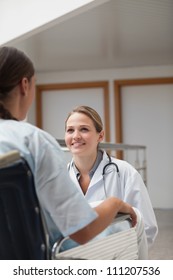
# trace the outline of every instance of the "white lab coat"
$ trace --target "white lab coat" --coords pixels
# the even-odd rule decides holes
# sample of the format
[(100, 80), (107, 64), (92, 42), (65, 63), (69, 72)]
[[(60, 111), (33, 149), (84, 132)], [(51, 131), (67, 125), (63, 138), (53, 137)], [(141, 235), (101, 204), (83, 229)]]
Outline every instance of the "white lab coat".
[[(87, 191), (85, 197), (89, 203), (96, 201), (103, 200), (110, 196), (114, 196), (119, 198), (128, 203), (134, 207), (138, 209), (141, 214), (144, 221), (144, 225), (148, 243), (149, 248), (152, 245), (156, 237), (158, 230), (157, 224), (155, 216), (149, 196), (148, 191), (140, 175), (134, 167), (128, 163), (128, 162), (111, 157), (112, 162), (114, 162), (118, 165), (119, 171), (119, 177), (118, 175), (115, 166), (111, 165), (108, 166), (105, 171), (105, 175), (102, 175), (104, 166), (109, 162), (109, 159), (105, 151), (104, 151), (102, 160), (96, 170), (92, 178)], [(73, 159), (68, 166), (68, 170), (71, 178), (74, 182), (80, 191), (82, 192), (78, 181), (72, 165)]]

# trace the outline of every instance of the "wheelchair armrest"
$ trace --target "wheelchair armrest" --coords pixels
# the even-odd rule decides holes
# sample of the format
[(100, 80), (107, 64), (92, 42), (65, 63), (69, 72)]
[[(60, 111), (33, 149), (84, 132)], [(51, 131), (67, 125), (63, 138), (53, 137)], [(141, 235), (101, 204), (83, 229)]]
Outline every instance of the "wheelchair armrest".
[(0, 155), (0, 165), (1, 169), (3, 167), (9, 166), (8, 165), (13, 163), (20, 159), (20, 154), (17, 150), (13, 150), (9, 152), (8, 152), (3, 155)]

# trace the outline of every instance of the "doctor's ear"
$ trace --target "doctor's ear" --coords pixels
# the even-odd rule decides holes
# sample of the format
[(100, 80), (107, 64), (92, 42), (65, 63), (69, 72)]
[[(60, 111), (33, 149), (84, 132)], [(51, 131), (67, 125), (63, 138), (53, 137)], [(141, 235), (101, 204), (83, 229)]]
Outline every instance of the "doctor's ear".
[(98, 140), (99, 142), (103, 141), (104, 137), (104, 131), (102, 130), (99, 134), (99, 139)]

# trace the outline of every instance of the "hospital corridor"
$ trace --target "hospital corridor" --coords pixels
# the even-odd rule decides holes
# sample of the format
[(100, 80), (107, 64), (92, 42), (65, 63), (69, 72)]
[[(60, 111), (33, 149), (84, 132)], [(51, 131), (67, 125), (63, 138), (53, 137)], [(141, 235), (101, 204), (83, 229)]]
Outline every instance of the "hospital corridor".
[(173, 213), (173, 209), (168, 209), (170, 210), (164, 209), (155, 209), (155, 213), (158, 224), (159, 231), (155, 242), (149, 253), (149, 259), (152, 260), (172, 260), (173, 258)]

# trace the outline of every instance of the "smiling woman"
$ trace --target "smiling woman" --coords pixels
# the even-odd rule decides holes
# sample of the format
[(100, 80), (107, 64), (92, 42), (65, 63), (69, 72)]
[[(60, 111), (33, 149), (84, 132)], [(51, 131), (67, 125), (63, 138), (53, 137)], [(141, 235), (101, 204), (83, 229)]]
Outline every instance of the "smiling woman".
[[(93, 150), (96, 155), (97, 148), (96, 150), (98, 143), (102, 141), (104, 136), (104, 133), (102, 129), (98, 129), (98, 133), (94, 128), (92, 120), (88, 118), (85, 114), (75, 113), (77, 114), (73, 114), (67, 122), (66, 125), (66, 141), (67, 147), (71, 149), (73, 155), (80, 153), (80, 154), (84, 154), (86, 150), (87, 153), (85, 155), (89, 154), (93, 154)], [(90, 148), (89, 150), (87, 149)]]
[(99, 143), (103, 140), (104, 134), (102, 121), (98, 113), (93, 108), (86, 106), (80, 106), (73, 109), (68, 116), (65, 123), (65, 140), (66, 144), (73, 156), (72, 160), (68, 165), (68, 170), (72, 180), (73, 180), (79, 190), (82, 191), (89, 204), (99, 200), (104, 200), (108, 197), (113, 196), (121, 199), (139, 210), (143, 217), (145, 226), (145, 230), (149, 245), (152, 245), (157, 235), (157, 223), (150, 199), (148, 193), (141, 176), (134, 167), (125, 161), (111, 157), (103, 150), (99, 148)]
[[(81, 106), (81, 111), (70, 115), (69, 116), (66, 121), (66, 127), (65, 138), (66, 144), (70, 151), (72, 152), (76, 167), (80, 169), (80, 177), (79, 179), (80, 185), (84, 193), (86, 193), (90, 180), (88, 170), (91, 170), (94, 162), (97, 156), (97, 147), (99, 143), (103, 140), (104, 134), (102, 122), (100, 116), (99, 119), (96, 113), (95, 115), (95, 111), (91, 108), (86, 106), (84, 112), (88, 113), (81, 114), (82, 110)], [(92, 119), (89, 117), (94, 116), (95, 120), (97, 120), (97, 125), (95, 129)]]

